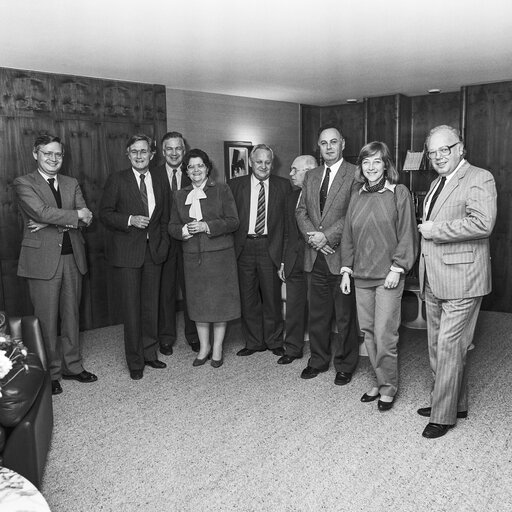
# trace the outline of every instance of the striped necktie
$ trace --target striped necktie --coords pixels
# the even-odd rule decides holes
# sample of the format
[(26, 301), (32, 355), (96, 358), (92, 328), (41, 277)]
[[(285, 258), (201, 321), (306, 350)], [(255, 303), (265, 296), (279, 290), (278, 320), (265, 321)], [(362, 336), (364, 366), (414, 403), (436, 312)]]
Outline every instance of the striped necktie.
[(261, 180), (260, 185), (260, 190), (258, 196), (257, 210), (257, 214), (255, 228), (255, 233), (260, 235), (264, 233), (265, 221), (265, 191), (263, 182)]
[(432, 212), (434, 205), (444, 186), (446, 181), (446, 177), (442, 176), (439, 184), (434, 193), (430, 202), (429, 208), (426, 219), (428, 221)]
[(140, 188), (139, 186), (142, 201), (144, 205), (145, 216), (149, 218), (149, 208), (148, 201), (147, 190), (145, 182), (145, 174), (140, 173), (142, 174), (138, 175), (140, 176)]

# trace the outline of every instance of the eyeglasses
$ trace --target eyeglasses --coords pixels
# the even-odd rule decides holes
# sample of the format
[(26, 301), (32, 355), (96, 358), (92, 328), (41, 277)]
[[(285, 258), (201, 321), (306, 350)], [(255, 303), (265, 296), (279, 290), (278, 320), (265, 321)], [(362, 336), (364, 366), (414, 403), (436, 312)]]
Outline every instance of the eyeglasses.
[(130, 150), (129, 153), (132, 157), (136, 157), (140, 154), (142, 156), (146, 156), (151, 153), (149, 151), (145, 149), (144, 149), (142, 150)]
[(206, 169), (206, 165), (204, 163), (200, 163), (200, 164), (193, 165), (189, 165), (187, 166), (187, 170), (192, 171), (197, 168), (197, 169), (201, 170), (201, 171)]
[(44, 157), (48, 159), (52, 159), (61, 160), (63, 157), (63, 153), (61, 152), (45, 152), (41, 150), (38, 150)]
[(451, 153), (451, 149), (461, 142), (459, 141), (449, 146), (445, 146), (441, 147), (436, 150), (432, 151), (428, 151), (426, 154), (428, 158), (428, 159), (432, 160), (437, 157), (438, 152), (441, 156), (445, 157), (450, 155)]

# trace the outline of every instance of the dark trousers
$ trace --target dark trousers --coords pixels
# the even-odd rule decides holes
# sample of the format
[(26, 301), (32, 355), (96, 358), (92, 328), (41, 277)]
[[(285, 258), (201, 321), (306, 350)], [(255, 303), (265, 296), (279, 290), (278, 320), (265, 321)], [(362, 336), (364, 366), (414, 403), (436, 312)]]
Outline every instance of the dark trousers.
[(157, 341), (159, 289), (161, 270), (162, 265), (153, 263), (148, 245), (146, 249), (144, 264), (138, 268), (114, 267), (121, 297), (122, 312), (124, 327), (124, 336), (126, 360), (130, 370), (143, 370), (145, 360), (153, 360), (157, 358), (158, 341)]
[(306, 275), (302, 269), (303, 265), (295, 265), (291, 272), (286, 279), (286, 294), (285, 339), (283, 344), (286, 354), (293, 357), (302, 357), (303, 353), (305, 331), (308, 312), (307, 303), (307, 294), (308, 288)]
[(179, 287), (182, 291), (185, 328), (185, 336), (188, 344), (198, 341), (198, 337), (195, 323), (189, 317), (186, 302), (186, 295), (183, 264), (183, 255), (181, 246), (171, 248), (168, 258), (162, 266), (162, 271), (160, 287), (160, 298), (158, 328), (158, 338), (160, 345), (173, 345), (177, 338), (176, 302)]
[[(359, 349), (356, 324), (355, 291), (353, 281), (351, 285), (351, 293), (347, 295), (343, 294), (340, 289), (341, 276), (330, 272), (324, 254), (318, 253), (314, 266), (310, 274), (309, 307), (309, 333), (311, 356), (308, 364), (312, 367), (322, 371), (329, 368), (332, 355), (334, 355), (334, 366), (337, 372), (353, 372), (357, 366)], [(330, 341), (330, 332), (333, 319), (336, 320), (338, 332)]]
[(277, 270), (270, 257), (268, 250), (268, 239), (263, 237), (258, 239), (247, 239), (243, 249), (238, 259), (238, 270), (241, 302), (242, 320), (242, 330), (247, 349), (273, 349), (282, 346), (283, 323), (281, 309), (281, 282), (277, 274)]

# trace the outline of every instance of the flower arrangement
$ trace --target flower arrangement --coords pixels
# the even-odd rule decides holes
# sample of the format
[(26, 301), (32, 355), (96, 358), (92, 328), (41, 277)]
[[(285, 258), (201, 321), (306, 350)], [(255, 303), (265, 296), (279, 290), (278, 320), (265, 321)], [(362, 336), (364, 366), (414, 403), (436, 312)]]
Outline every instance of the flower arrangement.
[[(2, 385), (6, 385), (22, 371), (28, 371), (28, 367), (25, 362), (28, 352), (21, 339), (12, 339), (11, 336), (5, 333), (6, 327), (6, 323), (5, 314), (0, 312), (0, 398), (2, 395)], [(9, 375), (13, 369), (18, 370)], [(3, 381), (5, 377), (9, 377), (7, 381)]]

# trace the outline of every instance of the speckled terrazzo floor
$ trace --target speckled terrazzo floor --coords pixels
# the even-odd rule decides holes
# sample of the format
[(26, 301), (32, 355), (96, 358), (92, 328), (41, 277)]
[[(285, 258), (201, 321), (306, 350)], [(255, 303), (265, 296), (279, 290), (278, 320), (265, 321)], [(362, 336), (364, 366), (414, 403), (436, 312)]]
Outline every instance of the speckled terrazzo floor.
[(511, 439), (512, 403), (507, 391), (512, 388), (512, 314), (482, 312), (471, 357), (470, 390), (470, 416), (441, 439), (429, 440), (420, 437), (427, 420), (415, 414), (416, 408), (427, 405), (430, 385), (425, 331), (402, 330), (400, 354), (401, 389), (394, 409), (380, 414), (375, 404), (362, 404), (358, 398), (372, 385), (372, 372), (367, 358), (361, 358), (358, 370), (348, 387), (334, 386), (334, 369), (308, 382), (298, 377), (308, 358), (280, 367), (269, 351), (241, 359), (234, 354), (242, 347), (239, 323), (231, 326), (226, 343), (224, 366), (217, 370), (208, 365), (192, 368), (194, 355), (180, 338), (171, 357), (160, 356), (169, 366), (163, 370), (146, 369), (142, 381), (131, 381), (124, 362), (121, 325), (83, 333), (83, 351), (87, 369), (98, 374), (100, 380), (95, 384), (63, 383), (64, 394), (54, 397), (55, 428), (42, 490), (53, 512), (131, 511), (364, 511), (373, 512), (396, 511), (512, 511), (512, 456)]

